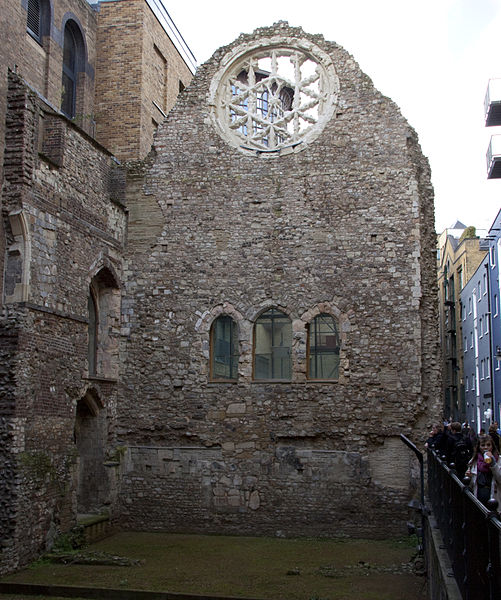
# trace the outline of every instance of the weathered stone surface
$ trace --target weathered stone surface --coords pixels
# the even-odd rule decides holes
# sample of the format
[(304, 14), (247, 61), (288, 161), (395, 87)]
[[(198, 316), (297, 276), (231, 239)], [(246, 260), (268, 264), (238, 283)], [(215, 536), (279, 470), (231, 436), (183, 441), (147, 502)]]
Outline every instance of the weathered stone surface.
[[(125, 287), (127, 328), (123, 330), (124, 377), (121, 390), (119, 432), (127, 444), (144, 450), (152, 442), (190, 453), (190, 469), (159, 473), (151, 469), (145, 484), (158, 490), (158, 497), (137, 498), (133, 475), (144, 471), (131, 459), (121, 491), (135, 500), (124, 508), (123, 519), (132, 527), (143, 527), (153, 514), (158, 527), (177, 530), (187, 526), (202, 531), (258, 533), (380, 535), (402, 530), (409, 483), (409, 455), (399, 447), (398, 434), (420, 430), (439, 406), (434, 265), (433, 197), (428, 165), (420, 151), (416, 136), (395, 105), (376, 90), (349, 54), (337, 45), (282, 23), (244, 36), (219, 51), (198, 71), (195, 79), (156, 134), (155, 155), (145, 166), (143, 185), (137, 179), (127, 201), (132, 214), (138, 214), (146, 197), (148, 212), (156, 204), (162, 215), (156, 229), (130, 226)], [(210, 101), (213, 78), (233, 55), (260, 42), (287, 45), (295, 39), (306, 40), (331, 58), (339, 80), (337, 108), (316, 139), (297, 152), (272, 155), (231, 146), (215, 125)], [(293, 332), (291, 382), (253, 381), (253, 333), (256, 317), (271, 306), (290, 316)], [(308, 323), (321, 312), (336, 318), (341, 336), (339, 380), (315, 384), (306, 377)], [(210, 381), (210, 326), (219, 315), (228, 315), (238, 324), (238, 382), (226, 383)], [(211, 463), (186, 446), (218, 448), (222, 459)], [(183, 430), (175, 425), (179, 414), (185, 417)]]
[[(395, 105), (376, 90), (349, 54), (333, 43), (282, 23), (245, 35), (219, 51), (204, 65), (159, 129), (149, 158), (122, 168), (106, 150), (12, 74), (7, 93), (1, 243), (5, 248), (4, 306), (0, 322), (0, 437), (1, 527), (0, 570), (11, 570), (30, 561), (62, 531), (74, 525), (77, 512), (105, 509), (125, 527), (178, 531), (286, 535), (386, 535), (402, 530), (409, 491), (411, 459), (397, 438), (401, 432), (420, 438), (428, 421), (436, 418), (440, 401), (435, 302), (433, 199), (428, 167), (413, 132)], [(260, 44), (287, 46), (301, 39), (301, 49), (328, 62), (336, 70), (335, 100), (316, 135), (275, 154), (230, 145), (215, 122), (213, 80), (230, 59)], [(288, 316), (291, 326), (291, 380), (256, 380), (253, 359), (255, 321), (272, 307)], [(338, 378), (326, 381), (309, 380), (308, 363), (311, 321), (325, 313), (337, 322), (340, 342)], [(237, 324), (238, 379), (227, 383), (211, 378), (211, 325), (224, 314)], [(90, 32), (95, 35), (95, 19), (89, 15)]]

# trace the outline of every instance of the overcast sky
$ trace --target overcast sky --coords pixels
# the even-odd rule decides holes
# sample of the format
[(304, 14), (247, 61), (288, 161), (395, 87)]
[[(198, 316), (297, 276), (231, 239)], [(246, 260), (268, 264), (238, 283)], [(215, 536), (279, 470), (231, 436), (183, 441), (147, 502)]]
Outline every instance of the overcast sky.
[(256, 28), (284, 20), (295, 26), (300, 26), (308, 33), (321, 33), (326, 39), (338, 43), (351, 54), (381, 92), (395, 101), (413, 128), (417, 131), (423, 151), (430, 161), (435, 195), (436, 229), (441, 231), (459, 219), (466, 224), (486, 229), (491, 225), (501, 205), (501, 180), (486, 180), (486, 154), (491, 134), (501, 134), (501, 128), (485, 128), (483, 102), (489, 78), (501, 78), (501, 0), (349, 0), (275, 0), (243, 2), (224, 0), (164, 0), (165, 6), (199, 63), (205, 62), (217, 48), (231, 42), (242, 32), (249, 33)]

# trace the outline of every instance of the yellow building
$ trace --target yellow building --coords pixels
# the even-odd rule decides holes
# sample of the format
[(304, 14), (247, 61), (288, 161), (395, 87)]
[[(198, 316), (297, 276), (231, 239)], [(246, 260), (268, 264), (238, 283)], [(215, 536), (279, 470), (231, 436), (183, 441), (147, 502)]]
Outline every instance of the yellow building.
[(458, 220), (453, 227), (445, 229), (438, 237), (437, 246), (437, 266), (440, 336), (443, 366), (443, 378), (444, 418), (463, 421), (466, 413), (464, 393), (462, 326), (460, 294), (463, 287), (475, 272), (488, 251), (487, 241), (477, 234), (475, 227), (467, 227)]

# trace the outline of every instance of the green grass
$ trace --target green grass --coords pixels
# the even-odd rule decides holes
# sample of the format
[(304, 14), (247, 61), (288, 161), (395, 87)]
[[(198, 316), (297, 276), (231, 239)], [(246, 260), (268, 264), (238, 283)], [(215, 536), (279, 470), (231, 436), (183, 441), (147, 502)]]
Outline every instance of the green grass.
[[(106, 552), (144, 561), (140, 566), (95, 566), (48, 564), (40, 561), (29, 568), (3, 579), (18, 582), (137, 589), (213, 595), (259, 598), (270, 600), (424, 600), (424, 578), (412, 574), (409, 563), (415, 551), (408, 539), (379, 541), (355, 540), (290, 539), (184, 535), (123, 532), (91, 546), (89, 550)], [(0, 595), (0, 600), (7, 600), (6, 596)]]

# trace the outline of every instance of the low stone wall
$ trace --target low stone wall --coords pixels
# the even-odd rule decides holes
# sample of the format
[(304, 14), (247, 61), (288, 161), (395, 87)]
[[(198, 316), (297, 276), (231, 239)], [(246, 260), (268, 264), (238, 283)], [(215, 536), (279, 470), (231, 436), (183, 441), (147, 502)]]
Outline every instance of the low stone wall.
[[(251, 458), (244, 442), (230, 458), (222, 447), (130, 447), (126, 453), (121, 491), (123, 524), (131, 528), (176, 531), (293, 536), (331, 536), (376, 537), (380, 534), (378, 521), (392, 513), (394, 529), (386, 535), (401, 534), (405, 526), (407, 489), (383, 493), (372, 480), (369, 460), (357, 452), (309, 449), (297, 449), (291, 446), (276, 446), (274, 452), (253, 452)], [(373, 498), (379, 493), (380, 503), (371, 502), (370, 511), (367, 500), (369, 489)], [(373, 517), (365, 519), (365, 527), (360, 527), (361, 515), (370, 513)], [(243, 455), (242, 459), (235, 456), (239, 449)]]
[(428, 591), (428, 596), (429, 600), (461, 600), (461, 595), (455, 579), (452, 573), (452, 566), (446, 550), (443, 547), (443, 541), (440, 531), (436, 525), (433, 514), (425, 520), (426, 556)]

